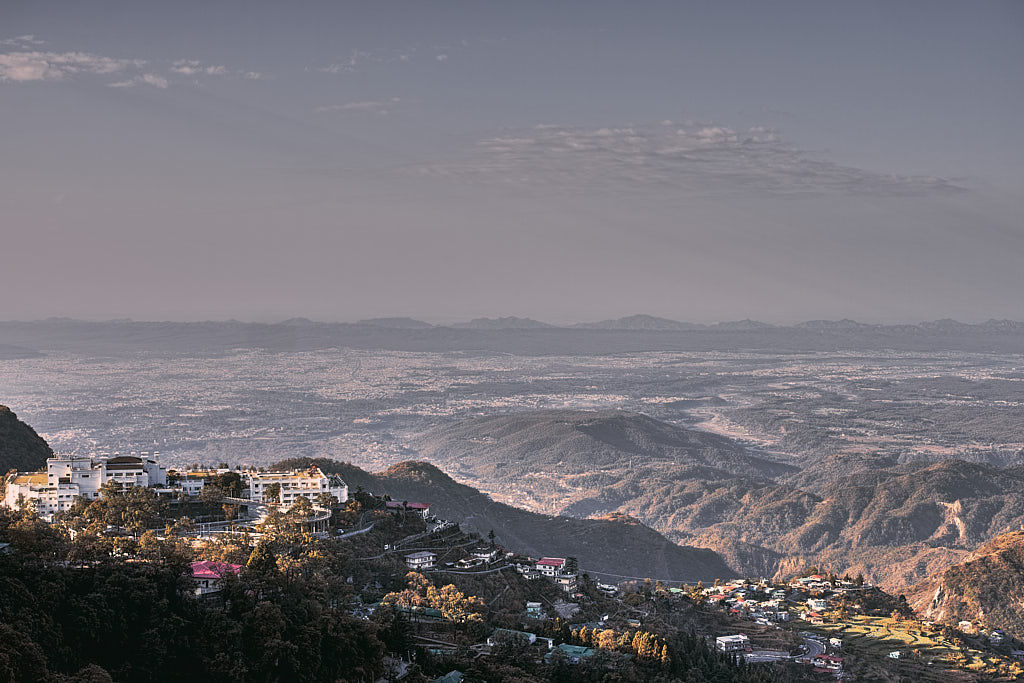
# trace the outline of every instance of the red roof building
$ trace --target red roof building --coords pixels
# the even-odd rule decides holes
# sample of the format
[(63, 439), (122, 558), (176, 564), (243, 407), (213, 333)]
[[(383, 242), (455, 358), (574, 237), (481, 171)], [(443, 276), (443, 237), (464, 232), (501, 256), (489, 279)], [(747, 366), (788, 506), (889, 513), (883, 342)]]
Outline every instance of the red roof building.
[(227, 575), (237, 576), (241, 569), (242, 565), (211, 561), (197, 561), (191, 563), (192, 576), (197, 585), (195, 592), (197, 597), (221, 591), (222, 586), (222, 579)]
[(544, 557), (536, 562), (536, 569), (546, 576), (552, 577), (559, 573), (566, 565), (566, 559), (564, 558)]

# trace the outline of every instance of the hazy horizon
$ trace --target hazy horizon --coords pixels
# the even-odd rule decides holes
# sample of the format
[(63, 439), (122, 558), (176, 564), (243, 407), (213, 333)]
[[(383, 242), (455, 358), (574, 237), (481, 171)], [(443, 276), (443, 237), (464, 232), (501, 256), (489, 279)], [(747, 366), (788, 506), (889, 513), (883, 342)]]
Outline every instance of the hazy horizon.
[(126, 316), (109, 318), (81, 316), (48, 316), (44, 318), (20, 318), (0, 319), (0, 323), (39, 323), (56, 320), (64, 320), (91, 323), (203, 323), (282, 324), (303, 319), (315, 324), (349, 324), (368, 323), (377, 320), (407, 319), (427, 323), (438, 328), (481, 320), (495, 320), (509, 318), (534, 321), (557, 327), (569, 327), (581, 324), (614, 321), (639, 316), (647, 316), (680, 323), (709, 326), (748, 321), (764, 323), (774, 326), (783, 327), (818, 321), (838, 322), (847, 321), (870, 325), (911, 325), (947, 321), (973, 325), (978, 325), (994, 321), (1006, 321), (1024, 323), (1024, 319), (983, 317), (969, 318), (954, 318), (950, 316), (931, 318), (885, 319), (862, 319), (839, 315), (784, 319), (753, 315), (740, 318), (694, 319), (644, 313), (628, 313), (600, 318), (576, 319), (563, 319), (543, 318), (527, 314), (520, 315), (484, 313), (456, 317), (410, 314), (388, 314), (370, 315), (347, 319), (309, 318), (305, 316), (286, 316), (206, 318), (202, 317), (160, 318), (143, 318)]
[(1024, 106), (1024, 3), (778, 1), (613, 3), (309, 2), (298, 8), (271, 2), (154, 2), (49, 0), (0, 6), (0, 249), (3, 253), (1, 318), (284, 319), (355, 320), (382, 315), (423, 315), (448, 322), (501, 313), (561, 323), (616, 318), (638, 311), (683, 321), (852, 319), (872, 321), (1024, 319), (1024, 129), (1018, 122)]

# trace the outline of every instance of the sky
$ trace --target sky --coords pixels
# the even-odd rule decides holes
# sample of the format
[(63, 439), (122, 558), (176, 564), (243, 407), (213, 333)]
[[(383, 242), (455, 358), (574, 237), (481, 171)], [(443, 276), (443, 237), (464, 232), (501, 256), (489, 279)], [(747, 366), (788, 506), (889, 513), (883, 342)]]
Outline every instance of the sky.
[(753, 318), (773, 322), (846, 317), (871, 322), (1024, 317), (1024, 4), (1019, 1), (673, 2), (536, 1), (198, 2), (4, 0), (0, 5), (0, 288), (0, 319), (87, 318), (279, 320), (298, 316), (331, 321), (406, 315), (438, 322), (513, 314), (561, 323), (645, 313), (698, 322)]

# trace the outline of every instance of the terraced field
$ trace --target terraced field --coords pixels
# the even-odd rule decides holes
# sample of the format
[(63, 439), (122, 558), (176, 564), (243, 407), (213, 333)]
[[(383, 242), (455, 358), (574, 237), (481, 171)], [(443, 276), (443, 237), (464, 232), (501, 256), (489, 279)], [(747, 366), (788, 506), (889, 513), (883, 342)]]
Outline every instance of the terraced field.
[[(939, 631), (917, 621), (895, 621), (888, 617), (854, 616), (843, 622), (814, 629), (829, 637), (840, 637), (843, 642), (843, 654), (851, 667), (867, 666), (873, 671), (861, 671), (862, 676), (879, 676), (879, 680), (887, 680), (887, 673), (898, 675), (901, 679), (931, 681), (974, 681), (979, 675), (1000, 680), (1019, 680), (1024, 674), (1024, 667), (1004, 656), (971, 648), (962, 648), (942, 636)], [(889, 659), (888, 653), (899, 650), (904, 655), (899, 659)], [(887, 666), (879, 667), (877, 662), (883, 662)]]

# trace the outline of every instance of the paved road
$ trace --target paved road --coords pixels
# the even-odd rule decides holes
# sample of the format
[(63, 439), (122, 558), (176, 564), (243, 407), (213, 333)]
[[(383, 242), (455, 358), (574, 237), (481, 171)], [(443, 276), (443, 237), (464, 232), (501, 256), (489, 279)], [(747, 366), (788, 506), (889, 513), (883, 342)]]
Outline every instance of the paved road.
[(348, 532), (337, 536), (334, 538), (341, 539), (346, 538), (366, 533), (373, 529), (374, 523), (371, 523), (368, 527), (354, 531)]
[(789, 653), (784, 651), (757, 650), (743, 655), (746, 662), (751, 664), (784, 661), (790, 659)]
[(825, 647), (823, 643), (816, 639), (804, 637), (803, 641), (808, 650), (807, 658), (812, 658), (825, 652)]

